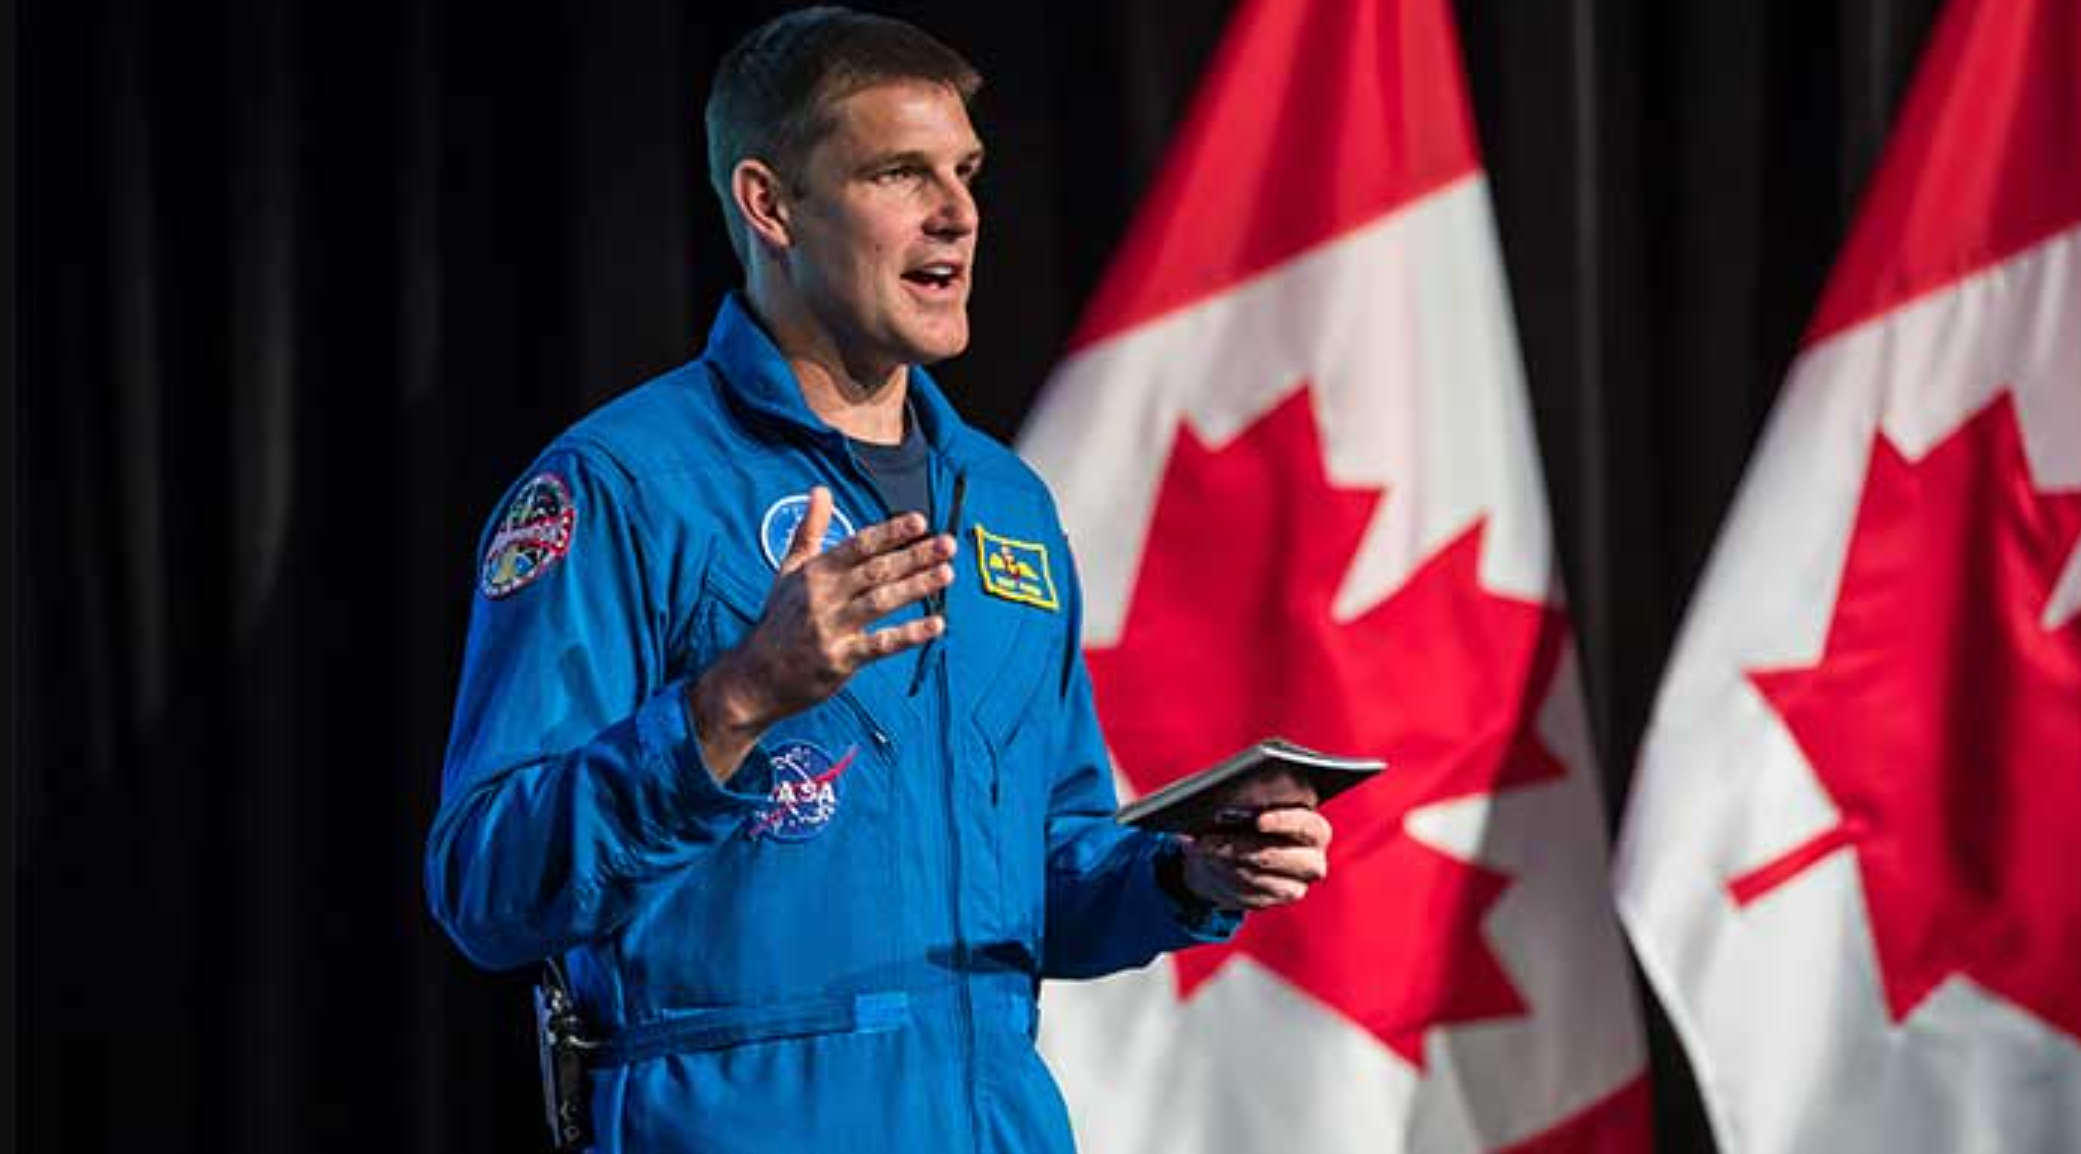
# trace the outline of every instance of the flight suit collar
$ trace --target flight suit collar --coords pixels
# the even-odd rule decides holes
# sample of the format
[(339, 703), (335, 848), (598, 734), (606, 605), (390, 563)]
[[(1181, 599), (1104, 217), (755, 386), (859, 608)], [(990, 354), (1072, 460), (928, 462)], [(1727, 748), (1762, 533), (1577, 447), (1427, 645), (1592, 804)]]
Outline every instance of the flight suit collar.
[[(738, 291), (727, 295), (712, 325), (704, 357), (718, 368), (729, 399), (760, 416), (797, 430), (833, 448), (843, 445), (844, 435), (824, 421), (807, 404), (791, 368), (764, 327)], [(935, 454), (947, 459), (965, 458), (962, 443), (968, 428), (923, 366), (909, 366), (909, 394), (921, 431)]]

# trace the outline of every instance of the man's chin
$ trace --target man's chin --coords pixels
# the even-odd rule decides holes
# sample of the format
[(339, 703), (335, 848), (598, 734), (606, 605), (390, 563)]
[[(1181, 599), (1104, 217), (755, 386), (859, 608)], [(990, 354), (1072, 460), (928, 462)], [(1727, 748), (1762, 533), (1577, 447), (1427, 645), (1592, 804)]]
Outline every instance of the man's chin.
[(957, 330), (943, 329), (911, 333), (909, 361), (915, 364), (928, 365), (956, 357), (966, 350), (969, 342), (968, 328), (964, 322)]

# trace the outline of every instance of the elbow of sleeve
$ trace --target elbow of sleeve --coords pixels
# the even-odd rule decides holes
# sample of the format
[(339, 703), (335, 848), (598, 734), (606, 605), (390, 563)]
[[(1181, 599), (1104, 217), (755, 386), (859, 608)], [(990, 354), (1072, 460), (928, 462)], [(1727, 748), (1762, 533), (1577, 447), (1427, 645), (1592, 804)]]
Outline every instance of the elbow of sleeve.
[(512, 970), (546, 957), (551, 952), (531, 935), (519, 931), (511, 920), (491, 917), (481, 908), (472, 908), (469, 903), (444, 899), (436, 889), (438, 882), (431, 867), (428, 874), (429, 905), (435, 919), (465, 958), (475, 966), (488, 971)]
[(490, 971), (512, 970), (546, 956), (549, 952), (510, 917), (495, 916), (484, 896), (484, 886), (473, 877), (469, 862), (456, 851), (454, 834), (459, 823), (445, 815), (430, 838), (424, 865), (424, 890), (430, 913), (465, 958), (478, 967)]
[(710, 776), (688, 734), (679, 689), (659, 693), (631, 718), (610, 726), (585, 746), (551, 757), (487, 767), (450, 763), (447, 776), (452, 785), (428, 836), (423, 885), (429, 910), (466, 956), (485, 969), (510, 969), (612, 930), (649, 889), (679, 874), (733, 835), (762, 797), (729, 791)]
[(535, 951), (516, 948), (502, 949), (492, 943), (494, 939), (486, 937), (467, 938), (452, 924), (449, 928), (451, 939), (457, 942), (462, 955), (475, 966), (488, 972), (502, 972), (514, 970), (542, 960), (546, 955)]

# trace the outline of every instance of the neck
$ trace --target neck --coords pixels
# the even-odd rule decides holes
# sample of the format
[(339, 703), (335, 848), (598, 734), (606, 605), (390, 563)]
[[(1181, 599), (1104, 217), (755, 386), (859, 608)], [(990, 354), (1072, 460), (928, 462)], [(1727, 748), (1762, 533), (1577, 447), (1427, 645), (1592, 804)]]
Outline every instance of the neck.
[(783, 355), (790, 365), (806, 404), (821, 420), (853, 439), (881, 444), (899, 444), (904, 434), (908, 375), (906, 366), (896, 365), (872, 381), (849, 371), (842, 360), (794, 351), (782, 346)]
[(831, 334), (800, 309), (790, 308), (771, 291), (761, 292), (756, 284), (745, 295), (790, 367), (806, 404), (823, 421), (848, 437), (877, 444), (900, 444), (904, 433), (909, 368), (902, 363), (886, 364), (848, 356)]

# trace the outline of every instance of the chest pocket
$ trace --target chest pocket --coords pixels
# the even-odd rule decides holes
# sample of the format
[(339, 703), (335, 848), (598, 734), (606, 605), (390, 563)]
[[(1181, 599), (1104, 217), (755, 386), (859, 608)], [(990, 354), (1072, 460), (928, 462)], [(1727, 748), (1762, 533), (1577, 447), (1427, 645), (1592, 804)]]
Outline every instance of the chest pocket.
[[(904, 888), (890, 882), (902, 835), (899, 808), (892, 801), (893, 751), (883, 726), (849, 690), (784, 720), (768, 731), (730, 783), (732, 789), (766, 798), (760, 809), (633, 932), (655, 934), (650, 942), (631, 942), (624, 957), (650, 962), (646, 995), (655, 1005), (683, 1007), (779, 1002), (811, 994), (879, 989), (903, 958), (904, 942), (890, 927), (903, 925)], [(693, 627), (672, 659), (675, 675), (691, 675), (740, 642), (756, 622), (764, 599), (744, 580), (710, 572)]]
[[(962, 694), (969, 727), (994, 749), (1004, 749), (1026, 729), (1037, 708), (1044, 705), (1042, 686), (1053, 687), (1060, 674), (1061, 653), (1048, 626), (1057, 624), (1049, 614), (973, 592), (952, 606), (951, 629), (961, 631), (960, 641), (950, 655), (950, 676), (969, 691)], [(973, 619), (987, 619), (980, 629)]]
[[(971, 477), (969, 510), (961, 529), (955, 581), (949, 592), (950, 671), (970, 727), (993, 751), (1003, 751), (1025, 728), (1044, 687), (1058, 687), (1063, 655), (1058, 639), (1065, 631), (1067, 618), (1057, 589), (1061, 579), (1051, 575), (1033, 589), (1047, 594), (1020, 601), (1026, 587), (1001, 570), (992, 577), (986, 539), (1011, 549), (1011, 562), (1046, 567), (1051, 549), (1025, 530), (1037, 527), (1048, 514), (1027, 493), (988, 477)], [(1067, 563), (1056, 543), (1056, 564)]]

